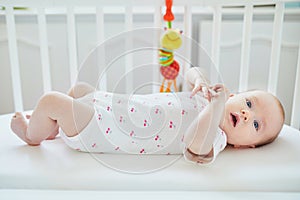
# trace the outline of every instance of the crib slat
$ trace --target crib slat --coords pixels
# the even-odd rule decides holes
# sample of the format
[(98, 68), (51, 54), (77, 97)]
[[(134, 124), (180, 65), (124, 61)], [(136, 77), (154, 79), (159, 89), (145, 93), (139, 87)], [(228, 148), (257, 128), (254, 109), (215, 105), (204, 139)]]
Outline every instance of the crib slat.
[(220, 47), (220, 38), (221, 28), (222, 16), (221, 5), (214, 7), (213, 19), (212, 42), (212, 46), (211, 44), (212, 49), (211, 50), (212, 60), (214, 63), (217, 70), (219, 70), (219, 65)]
[[(103, 41), (104, 43), (104, 29), (105, 31), (104, 24), (104, 16), (103, 7), (97, 7), (96, 10), (96, 23), (97, 41), (97, 45), (100, 45)], [(104, 73), (105, 69), (105, 51), (99, 51), (99, 54), (103, 54), (98, 56), (97, 57), (97, 63), (102, 67), (100, 72), (101, 80), (98, 87), (100, 87), (105, 91), (107, 91), (107, 75), (108, 74)], [(102, 47), (99, 48), (102, 50)]]
[(38, 8), (38, 22), (39, 32), (40, 44), (41, 60), (42, 68), (43, 84), (44, 92), (50, 91), (51, 89), (51, 77), (50, 64), (48, 46), (48, 41), (46, 24), (45, 9), (43, 8)]
[(273, 27), (273, 35), (272, 42), (271, 57), (269, 73), (268, 86), (268, 91), (276, 95), (276, 91), (278, 82), (279, 64), (280, 60), (281, 45), (282, 39), (282, 31), (284, 15), (284, 3), (276, 3), (274, 20)]
[[(184, 35), (186, 35), (182, 38), (186, 39), (182, 42), (184, 42), (184, 49), (185, 55), (184, 55), (186, 60), (183, 64), (183, 68), (180, 72), (183, 78), (185, 74), (185, 70), (188, 70), (189, 66), (190, 68), (191, 58), (192, 38), (192, 7), (189, 5), (185, 5), (184, 8), (184, 19), (183, 23), (185, 24), (184, 31)], [(176, 55), (176, 50), (175, 53)]]
[[(152, 88), (152, 92), (155, 93), (159, 92), (159, 87), (158, 87), (160, 83), (159, 69), (158, 54), (158, 50), (157, 48), (157, 53), (154, 53), (153, 56), (153, 63), (157, 65), (154, 66), (158, 66), (153, 68), (153, 75), (152, 73), (153, 81)], [(154, 27), (161, 28), (162, 26), (162, 17), (161, 6), (162, 5), (158, 4), (153, 8), (155, 9), (154, 12), (153, 17), (154, 23)], [(157, 44), (159, 40), (159, 36), (157, 32), (155, 32), (153, 44)], [(155, 52), (155, 49), (154, 50)]]
[(8, 6), (5, 10), (6, 11), (7, 31), (8, 41), (9, 55), (11, 67), (11, 76), (13, 89), (14, 107), (15, 111), (23, 111), (23, 101), (21, 84), (20, 69), (18, 52), (17, 43), (15, 21), (13, 10), (13, 7)]
[[(133, 60), (132, 53), (129, 53), (125, 58), (125, 62), (126, 68), (125, 66), (126, 82), (126, 91), (130, 93), (133, 92), (133, 78), (132, 74), (133, 66)], [(125, 11), (125, 23), (126, 31), (131, 31), (133, 28), (133, 15), (132, 6), (126, 6)], [(133, 43), (132, 38), (133, 37), (131, 37), (126, 40), (126, 51), (130, 50), (133, 48), (132, 43)]]
[(68, 38), (68, 42), (69, 58), (70, 76), (70, 83), (71, 85), (75, 84), (76, 79), (77, 77), (78, 67), (77, 54), (77, 50), (76, 35), (75, 24), (74, 7), (68, 7), (67, 10), (67, 22)]
[(293, 103), (291, 119), (291, 126), (297, 129), (300, 129), (300, 44), (299, 42), (298, 55), (297, 67), (295, 85), (294, 92)]
[(96, 20), (97, 28), (96, 26), (97, 36), (97, 44), (98, 44), (104, 41), (104, 16), (103, 7), (97, 7), (96, 10)]
[(245, 12), (243, 26), (243, 34), (242, 41), (241, 58), (240, 74), (239, 87), (239, 91), (244, 91), (248, 89), (249, 66), (250, 59), (251, 39), (252, 24), (253, 12), (253, 5), (249, 4), (248, 3), (245, 7)]

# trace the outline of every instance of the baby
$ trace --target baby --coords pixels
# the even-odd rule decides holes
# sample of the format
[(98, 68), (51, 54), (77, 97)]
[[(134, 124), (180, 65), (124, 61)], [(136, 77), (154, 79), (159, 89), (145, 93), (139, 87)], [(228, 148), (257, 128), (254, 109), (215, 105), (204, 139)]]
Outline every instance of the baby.
[(29, 124), (21, 113), (15, 113), (11, 121), (11, 128), (15, 134), (29, 145), (39, 145), (43, 140), (54, 139), (59, 132), (66, 144), (79, 151), (92, 152), (115, 153), (148, 154), (183, 154), (186, 160), (197, 163), (210, 163), (215, 159), (218, 153), (224, 149), (228, 143), (236, 148), (252, 148), (271, 143), (278, 135), (284, 123), (284, 110), (278, 99), (269, 93), (257, 90), (234, 94), (230, 94), (224, 85), (219, 84), (208, 86), (207, 81), (200, 72), (198, 68), (193, 67), (186, 74), (187, 81), (192, 88), (192, 92), (168, 93), (161, 93), (145, 95), (133, 95), (119, 94), (97, 91), (89, 85), (84, 83), (77, 84), (69, 91), (68, 95), (56, 92), (45, 94), (38, 102), (31, 116), (25, 116), (29, 119)]

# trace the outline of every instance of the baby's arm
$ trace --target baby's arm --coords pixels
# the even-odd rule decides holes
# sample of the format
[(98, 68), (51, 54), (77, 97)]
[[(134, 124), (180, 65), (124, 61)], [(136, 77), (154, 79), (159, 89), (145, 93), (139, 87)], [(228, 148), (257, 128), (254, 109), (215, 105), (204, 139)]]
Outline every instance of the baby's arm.
[(198, 160), (202, 158), (212, 157), (213, 142), (216, 136), (217, 130), (223, 118), (224, 109), (228, 96), (228, 91), (224, 86), (219, 84), (211, 88), (212, 92), (212, 97), (211, 101), (190, 125), (184, 138), (184, 142), (188, 151), (185, 152), (186, 158), (192, 161), (198, 161), (194, 159), (193, 160), (193, 156), (188, 156), (187, 154), (194, 155)]
[(196, 93), (198, 91), (202, 89), (201, 87), (204, 86), (206, 86), (210, 84), (207, 78), (206, 77), (204, 69), (199, 67), (191, 67), (186, 73), (185, 77), (187, 84), (188, 82), (189, 90), (190, 90)]

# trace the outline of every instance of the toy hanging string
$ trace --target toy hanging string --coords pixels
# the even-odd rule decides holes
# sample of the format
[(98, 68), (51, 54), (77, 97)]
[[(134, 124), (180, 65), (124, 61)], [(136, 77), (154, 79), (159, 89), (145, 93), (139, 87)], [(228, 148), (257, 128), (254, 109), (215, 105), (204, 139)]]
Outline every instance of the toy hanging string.
[[(160, 66), (160, 71), (163, 77), (163, 81), (160, 88), (160, 92), (171, 92), (171, 85), (174, 84), (174, 89), (176, 92), (178, 91), (176, 83), (176, 78), (178, 75), (180, 67), (179, 66), (178, 62), (174, 59), (174, 55), (173, 50), (178, 49), (181, 45), (182, 42), (181, 37), (181, 32), (172, 28), (172, 21), (174, 20), (174, 16), (172, 12), (172, 0), (167, 0), (165, 1), (166, 7), (166, 12), (164, 16), (164, 19), (167, 23), (167, 27), (166, 31), (162, 37), (161, 40), (161, 47), (159, 51), (159, 59), (161, 67)], [(165, 90), (165, 83), (167, 80), (167, 86)]]

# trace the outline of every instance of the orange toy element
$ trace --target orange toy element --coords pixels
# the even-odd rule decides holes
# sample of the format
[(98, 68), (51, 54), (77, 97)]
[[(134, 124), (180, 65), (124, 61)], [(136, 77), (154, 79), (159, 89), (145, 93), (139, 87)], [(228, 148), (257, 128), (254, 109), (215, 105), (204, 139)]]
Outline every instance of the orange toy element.
[(164, 20), (167, 21), (172, 21), (174, 20), (174, 16), (171, 9), (172, 9), (172, 0), (167, 0), (165, 1), (166, 7), (166, 14), (164, 16)]

